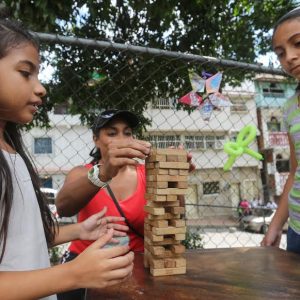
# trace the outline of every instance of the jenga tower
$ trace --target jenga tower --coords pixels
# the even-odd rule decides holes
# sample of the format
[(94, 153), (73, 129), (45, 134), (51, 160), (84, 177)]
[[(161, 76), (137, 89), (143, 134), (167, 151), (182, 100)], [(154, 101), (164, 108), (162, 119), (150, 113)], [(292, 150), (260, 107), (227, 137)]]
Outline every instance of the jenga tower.
[(146, 160), (146, 177), (147, 181), (146, 194), (147, 204), (144, 209), (148, 214), (145, 220), (145, 238), (144, 267), (150, 267), (150, 273), (154, 276), (159, 276), (181, 274), (186, 274), (186, 260), (183, 256), (186, 248), (180, 243), (185, 239), (186, 225), (183, 216), (185, 208), (180, 205), (179, 196), (185, 195), (188, 187), (187, 181), (189, 165), (187, 162), (187, 151), (178, 149), (154, 149)]

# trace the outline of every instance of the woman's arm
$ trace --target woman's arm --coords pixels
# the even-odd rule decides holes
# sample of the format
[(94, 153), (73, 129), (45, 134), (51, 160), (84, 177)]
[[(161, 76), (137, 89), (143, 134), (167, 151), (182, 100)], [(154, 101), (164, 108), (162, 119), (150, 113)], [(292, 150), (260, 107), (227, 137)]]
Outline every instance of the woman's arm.
[[(67, 176), (63, 186), (59, 192), (56, 199), (56, 203), (58, 214), (61, 216), (71, 216), (77, 214), (92, 198), (99, 190), (99, 187), (93, 185), (87, 178), (88, 169), (84, 167), (76, 167), (70, 171), (70, 172)], [(132, 158), (137, 158), (144, 159), (150, 153), (151, 145), (150, 143), (144, 141), (134, 140), (129, 141), (112, 141), (108, 146), (107, 156), (102, 158), (103, 164), (100, 169), (99, 179), (104, 182), (107, 181), (117, 175), (119, 169), (126, 165), (135, 165), (136, 161)]]
[(134, 255), (129, 251), (129, 246), (119, 246), (108, 249), (100, 249), (113, 237), (113, 231), (112, 229), (89, 247), (74, 260), (70, 262), (50, 268), (32, 271), (8, 272), (0, 271), (0, 299), (11, 300), (38, 299), (61, 292), (79, 288), (101, 288), (119, 283), (126, 279), (132, 273)]
[(297, 168), (297, 162), (295, 154), (295, 149), (293, 143), (289, 134), (288, 134), (290, 149), (290, 170), (289, 175), (284, 187), (282, 194), (280, 198), (278, 207), (269, 227), (269, 229), (261, 243), (262, 246), (279, 246), (281, 238), (282, 229), (289, 216), (288, 207), (288, 195), (293, 185), (295, 173)]
[(99, 187), (95, 186), (89, 181), (87, 175), (89, 170), (85, 167), (74, 167), (69, 173), (66, 177), (62, 188), (58, 193), (56, 200), (57, 211), (60, 216), (72, 216), (78, 213), (95, 195), (99, 191)]

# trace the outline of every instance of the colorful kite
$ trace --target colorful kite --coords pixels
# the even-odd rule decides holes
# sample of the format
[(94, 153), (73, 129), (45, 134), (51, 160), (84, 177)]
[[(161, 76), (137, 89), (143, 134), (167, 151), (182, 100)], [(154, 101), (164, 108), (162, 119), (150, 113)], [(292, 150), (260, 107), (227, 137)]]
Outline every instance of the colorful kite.
[(222, 74), (223, 73), (219, 72), (213, 75), (208, 73), (204, 71), (201, 73), (202, 77), (193, 71), (189, 71), (189, 77), (192, 88), (192, 91), (188, 93), (179, 99), (178, 102), (194, 107), (199, 110), (202, 117), (206, 121), (210, 120), (213, 110), (220, 110), (221, 108), (228, 107), (232, 105), (229, 99), (220, 93), (219, 91), (222, 79)]

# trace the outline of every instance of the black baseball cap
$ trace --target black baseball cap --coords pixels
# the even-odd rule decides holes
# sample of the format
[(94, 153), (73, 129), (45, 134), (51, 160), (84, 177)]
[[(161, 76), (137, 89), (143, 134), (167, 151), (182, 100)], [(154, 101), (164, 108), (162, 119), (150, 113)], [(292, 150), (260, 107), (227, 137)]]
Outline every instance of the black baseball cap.
[(129, 111), (125, 110), (118, 110), (114, 109), (110, 110), (102, 111), (96, 119), (92, 127), (93, 132), (94, 132), (106, 126), (108, 122), (118, 117), (126, 121), (131, 128), (134, 128), (138, 126), (140, 122), (139, 123), (139, 118), (133, 113)]

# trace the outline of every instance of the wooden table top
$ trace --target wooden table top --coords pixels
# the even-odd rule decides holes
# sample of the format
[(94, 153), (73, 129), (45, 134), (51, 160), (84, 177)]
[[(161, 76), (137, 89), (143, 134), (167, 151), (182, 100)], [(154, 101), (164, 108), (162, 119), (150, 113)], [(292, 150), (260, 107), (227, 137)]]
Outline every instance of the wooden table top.
[(242, 300), (265, 299), (300, 299), (300, 255), (295, 254), (276, 248), (237, 248), (188, 251), (185, 255), (187, 259), (187, 273), (184, 275), (178, 275), (158, 277), (152, 277), (149, 272), (143, 265), (143, 258), (141, 254), (136, 254), (133, 275), (130, 279), (119, 286), (115, 286), (104, 289), (91, 289), (87, 290), (87, 300), (110, 299), (132, 300), (147, 299), (151, 300), (164, 299), (180, 300), (187, 299), (238, 299)]

